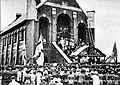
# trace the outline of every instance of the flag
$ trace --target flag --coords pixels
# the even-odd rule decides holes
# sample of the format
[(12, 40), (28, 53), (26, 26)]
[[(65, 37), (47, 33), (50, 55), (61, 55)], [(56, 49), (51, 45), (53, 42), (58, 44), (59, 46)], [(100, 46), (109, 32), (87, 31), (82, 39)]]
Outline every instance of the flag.
[(115, 61), (116, 60), (117, 63), (117, 50), (116, 43), (115, 41), (114, 45), (112, 55), (115, 59), (116, 57)]
[(22, 61), (25, 66), (26, 64), (26, 60), (27, 60), (26, 56), (26, 52), (25, 41), (25, 30), (24, 33), (24, 39), (23, 44), (22, 57)]
[(38, 65), (43, 66), (44, 62), (44, 58), (43, 45), (42, 36), (41, 34), (37, 45), (36, 48), (34, 56), (31, 58), (36, 58), (36, 61)]
[(110, 63), (113, 59), (116, 64), (117, 62), (117, 55), (118, 57), (117, 52), (117, 48), (116, 43), (115, 41), (113, 48), (112, 54), (108, 57), (107, 57), (105, 61), (107, 61), (109, 59), (108, 63), (109, 62)]

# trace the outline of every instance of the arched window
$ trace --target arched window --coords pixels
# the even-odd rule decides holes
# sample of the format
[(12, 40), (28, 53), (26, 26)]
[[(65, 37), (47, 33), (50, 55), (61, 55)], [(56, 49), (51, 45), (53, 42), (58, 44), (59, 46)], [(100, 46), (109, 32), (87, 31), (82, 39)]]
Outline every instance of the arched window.
[(62, 13), (62, 14), (59, 15), (57, 19), (57, 31), (58, 35), (56, 35), (64, 38), (70, 38), (70, 28), (71, 24), (70, 26), (71, 22), (71, 19), (69, 15), (67, 14)]
[(86, 25), (83, 23), (79, 23), (78, 26), (78, 39), (82, 41), (79, 42), (84, 42), (85, 44), (86, 40)]

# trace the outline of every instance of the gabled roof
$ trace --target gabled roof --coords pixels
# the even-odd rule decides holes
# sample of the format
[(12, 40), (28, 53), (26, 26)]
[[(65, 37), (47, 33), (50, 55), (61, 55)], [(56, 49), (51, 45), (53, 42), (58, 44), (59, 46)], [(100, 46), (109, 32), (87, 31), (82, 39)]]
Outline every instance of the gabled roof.
[(68, 2), (68, 6), (70, 6), (80, 8), (80, 7), (76, 1), (77, 0), (46, 0), (49, 2), (60, 4), (63, 2), (61, 1), (67, 1)]
[(70, 6), (80, 8), (80, 7), (76, 1), (76, 0), (35, 0), (37, 4), (45, 2), (50, 2), (58, 4), (61, 4), (62, 2), (63, 1), (67, 1), (68, 2), (68, 6)]
[(1, 34), (7, 31), (13, 27), (19, 24), (27, 19), (26, 14), (23, 15), (16, 20), (15, 20), (2, 30)]
[[(23, 22), (24, 21), (29, 19), (27, 19), (27, 14), (26, 13), (22, 15), (21, 17), (19, 17), (18, 19), (16, 19), (12, 22), (10, 24), (2, 30), (0, 34), (3, 34), (5, 32), (9, 30), (15, 26)], [(44, 2), (46, 2), (47, 0), (43, 0), (43, 2), (42, 3), (40, 3), (40, 6), (42, 6), (44, 4)], [(36, 0), (37, 1), (37, 0)], [(39, 0), (38, 1), (39, 1)]]
[[(37, 8), (38, 9), (39, 8), (43, 5), (46, 5), (54, 7), (66, 9), (71, 10), (82, 12), (84, 13), (84, 12), (81, 7), (80, 7), (76, 1), (77, 0), (42, 0), (41, 2), (37, 3), (36, 9)], [(67, 1), (67, 5), (68, 3), (67, 7), (66, 5), (62, 5), (62, 1)]]

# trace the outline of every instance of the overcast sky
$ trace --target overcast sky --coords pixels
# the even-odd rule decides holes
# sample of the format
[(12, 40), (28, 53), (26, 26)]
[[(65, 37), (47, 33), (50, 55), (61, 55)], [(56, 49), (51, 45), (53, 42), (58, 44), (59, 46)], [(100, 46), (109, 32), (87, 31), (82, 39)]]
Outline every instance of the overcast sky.
[[(118, 52), (119, 60), (120, 62), (120, 0), (76, 0), (84, 11), (84, 12), (92, 10), (95, 10), (95, 42), (96, 48), (98, 48), (108, 56), (112, 53), (114, 42), (116, 41)], [(16, 13), (20, 12), (25, 13), (25, 0), (2, 0), (1, 9), (1, 26), (2, 30), (4, 28), (15, 19), (15, 17)]]

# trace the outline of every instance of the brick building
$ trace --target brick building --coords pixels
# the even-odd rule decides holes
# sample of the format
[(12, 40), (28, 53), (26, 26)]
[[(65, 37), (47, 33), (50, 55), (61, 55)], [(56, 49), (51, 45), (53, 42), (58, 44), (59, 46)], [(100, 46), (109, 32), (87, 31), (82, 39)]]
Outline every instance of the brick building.
[[(33, 55), (34, 55), (36, 46), (41, 33), (46, 42), (46, 44), (44, 44), (44, 50), (46, 61), (44, 62), (64, 62), (65, 60), (56, 48), (52, 42), (57, 42), (58, 37), (61, 36), (65, 38), (69, 38), (74, 39), (77, 44), (79, 39), (86, 44), (90, 43), (89, 42), (88, 35), (88, 25), (92, 30), (92, 34), (94, 35), (94, 27), (89, 26), (88, 24), (88, 20), (87, 16), (75, 0), (27, 0), (27, 10), (25, 14), (16, 13), (16, 19), (4, 29), (1, 33), (1, 52), (0, 63), (4, 65), (5, 64), (6, 65), (12, 63), (16, 64), (17, 65), (21, 65), (23, 64), (23, 60), (21, 55), (24, 48), (24, 44), (25, 42), (26, 56), (28, 61)], [(67, 32), (60, 32), (64, 30), (67, 30)], [(94, 10), (93, 12), (90, 13), (94, 13)], [(61, 33), (60, 35), (58, 34)], [(93, 37), (94, 40), (94, 36)]]

